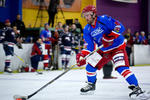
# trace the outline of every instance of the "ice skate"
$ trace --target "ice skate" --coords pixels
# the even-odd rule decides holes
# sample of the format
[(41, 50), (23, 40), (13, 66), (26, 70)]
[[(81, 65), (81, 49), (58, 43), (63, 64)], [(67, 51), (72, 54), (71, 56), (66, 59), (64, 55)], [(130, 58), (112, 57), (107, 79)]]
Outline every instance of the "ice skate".
[(18, 71), (19, 73), (26, 72), (25, 69), (25, 68), (26, 67), (22, 66), (18, 68)]
[(50, 71), (50, 68), (48, 67), (44, 67), (45, 72), (46, 71)]
[(95, 84), (90, 82), (87, 82), (86, 86), (80, 89), (81, 93), (81, 95), (90, 95), (94, 94), (95, 86)]
[(36, 71), (36, 72), (38, 75), (42, 75), (43, 73), (40, 71)]
[(11, 73), (12, 73), (12, 72), (11, 68), (7, 67), (5, 67), (4, 72)]
[(142, 91), (142, 90), (138, 85), (137, 87), (133, 85), (129, 86), (129, 89), (133, 90), (132, 91), (129, 95), (130, 98), (134, 100), (149, 100), (150, 98), (150, 92)]

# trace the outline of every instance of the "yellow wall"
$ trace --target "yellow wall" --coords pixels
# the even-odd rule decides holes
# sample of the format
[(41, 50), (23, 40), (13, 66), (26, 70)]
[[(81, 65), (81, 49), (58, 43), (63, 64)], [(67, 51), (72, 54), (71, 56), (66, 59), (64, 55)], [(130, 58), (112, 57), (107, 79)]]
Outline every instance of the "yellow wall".
[[(27, 28), (30, 24), (33, 28), (35, 23), (36, 23), (36, 27), (40, 27), (41, 24), (43, 27), (43, 24), (48, 22), (48, 13), (45, 11), (40, 11), (44, 14), (38, 14), (38, 9), (29, 9), (23, 8), (23, 20)], [(96, 0), (81, 0), (81, 11), (79, 12), (63, 12), (63, 15), (61, 11), (59, 11), (57, 15), (59, 17), (57, 18), (55, 18), (55, 25), (56, 25), (56, 22), (60, 21), (61, 21), (64, 25), (65, 21), (63, 17), (64, 14), (66, 20), (67, 19), (73, 19), (78, 18), (80, 23), (81, 23), (83, 27), (87, 24), (86, 23), (85, 19), (81, 18), (81, 13), (83, 8), (88, 5), (96, 5)], [(43, 18), (39, 18), (42, 17), (39, 15), (43, 15)], [(39, 20), (36, 21), (36, 18)], [(38, 15), (38, 18), (37, 17)], [(57, 19), (57, 21), (56, 20)]]

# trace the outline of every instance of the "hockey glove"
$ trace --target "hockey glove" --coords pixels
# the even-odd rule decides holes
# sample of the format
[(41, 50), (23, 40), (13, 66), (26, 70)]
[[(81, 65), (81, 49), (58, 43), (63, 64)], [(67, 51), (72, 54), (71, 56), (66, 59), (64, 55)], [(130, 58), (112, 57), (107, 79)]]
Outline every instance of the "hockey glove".
[(102, 43), (104, 47), (108, 47), (112, 45), (113, 44), (113, 40), (115, 39), (111, 38), (110, 38), (105, 35), (103, 35), (102, 42)]
[(83, 58), (86, 56), (81, 53), (78, 53), (76, 56), (77, 65), (80, 67), (81, 66), (86, 64), (86, 60)]
[(18, 42), (17, 41), (16, 45), (19, 49), (23, 49), (22, 44)]
[(114, 40), (115, 39), (119, 37), (121, 35), (117, 32), (113, 31), (109, 34), (104, 34), (102, 39), (102, 43), (104, 47), (108, 47), (112, 45)]

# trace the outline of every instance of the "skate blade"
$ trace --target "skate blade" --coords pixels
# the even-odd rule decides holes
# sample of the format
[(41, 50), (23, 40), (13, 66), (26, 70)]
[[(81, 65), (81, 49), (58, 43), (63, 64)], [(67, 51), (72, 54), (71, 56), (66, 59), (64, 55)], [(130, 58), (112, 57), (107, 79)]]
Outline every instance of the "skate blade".
[(40, 72), (36, 72), (37, 75), (42, 75), (44, 73)]
[(94, 95), (94, 91), (89, 91), (87, 92), (81, 92), (80, 95)]
[(131, 99), (134, 100), (149, 100), (150, 98), (150, 91), (146, 92), (144, 94), (140, 94), (139, 96), (132, 96)]

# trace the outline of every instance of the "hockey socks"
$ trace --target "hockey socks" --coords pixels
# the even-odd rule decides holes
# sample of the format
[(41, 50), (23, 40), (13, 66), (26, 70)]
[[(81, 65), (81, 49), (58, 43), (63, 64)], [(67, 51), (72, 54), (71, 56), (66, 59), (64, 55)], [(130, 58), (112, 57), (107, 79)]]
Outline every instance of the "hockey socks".
[(5, 67), (10, 67), (11, 59), (12, 56), (11, 55), (7, 55), (5, 61)]
[(88, 64), (86, 67), (86, 71), (88, 82), (94, 83), (95, 85), (96, 79), (96, 74), (97, 76), (96, 71), (97, 69), (93, 67)]
[(93, 67), (88, 64), (86, 67), (86, 71), (87, 77), (88, 82), (86, 82), (86, 86), (82, 87), (81, 90), (80, 90), (82, 95), (91, 94), (93, 94), (94, 89), (95, 91), (96, 78), (96, 74), (97, 76), (96, 71), (97, 69)]
[(117, 70), (117, 72), (119, 72), (126, 80), (129, 84), (129, 85), (133, 85), (138, 86), (138, 82), (134, 74), (130, 71), (129, 67), (119, 67), (115, 70)]

